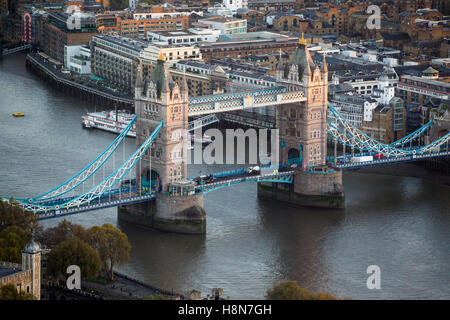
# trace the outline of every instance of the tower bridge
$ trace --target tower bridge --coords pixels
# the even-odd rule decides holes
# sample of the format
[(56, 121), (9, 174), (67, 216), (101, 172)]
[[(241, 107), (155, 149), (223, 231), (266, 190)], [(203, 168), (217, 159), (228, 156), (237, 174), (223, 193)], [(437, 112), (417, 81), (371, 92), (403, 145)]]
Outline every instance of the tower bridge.
[[(391, 144), (381, 143), (348, 124), (335, 108), (328, 103), (328, 72), (325, 57), (321, 68), (313, 63), (305, 42), (302, 38), (289, 63), (279, 63), (276, 70), (277, 87), (230, 94), (220, 94), (201, 97), (189, 98), (186, 79), (179, 85), (173, 81), (163, 55), (158, 56), (157, 63), (150, 76), (144, 77), (139, 69), (135, 90), (135, 117), (128, 127), (91, 163), (69, 180), (47, 192), (34, 197), (14, 199), (25, 209), (34, 212), (39, 218), (46, 219), (109, 207), (118, 207), (118, 218), (142, 226), (168, 231), (199, 234), (206, 231), (206, 213), (203, 207), (204, 196), (210, 192), (244, 182), (257, 182), (258, 196), (296, 205), (317, 207), (344, 208), (345, 198), (342, 183), (342, 170), (371, 165), (377, 165), (449, 156), (449, 135), (444, 115), (405, 137)], [(189, 124), (188, 116), (201, 116), (201, 125), (218, 121), (214, 114), (265, 106), (276, 106), (275, 124), (279, 138), (277, 142), (279, 161), (261, 167), (256, 171), (239, 170), (212, 174), (206, 177), (187, 177), (188, 152), (185, 132), (195, 129), (196, 124)], [(113, 159), (129, 130), (136, 124), (136, 151), (109, 174), (105, 174), (105, 164)], [(327, 158), (327, 139), (329, 135), (335, 143), (334, 155)], [(343, 154), (337, 155), (337, 144), (343, 145)], [(334, 116), (332, 122), (327, 119), (328, 109)], [(370, 161), (353, 161), (365, 157), (372, 157)], [(435, 132), (435, 139), (424, 138)]]

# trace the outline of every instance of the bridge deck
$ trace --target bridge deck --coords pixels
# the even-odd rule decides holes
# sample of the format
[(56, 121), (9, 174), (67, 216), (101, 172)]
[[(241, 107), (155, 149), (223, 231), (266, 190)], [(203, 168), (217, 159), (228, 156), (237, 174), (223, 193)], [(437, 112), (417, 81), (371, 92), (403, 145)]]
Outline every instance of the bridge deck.
[[(37, 212), (38, 220), (47, 219), (69, 215), (112, 207), (123, 206), (153, 200), (157, 197), (155, 193), (147, 194), (141, 194), (136, 189), (130, 192), (124, 190), (122, 194), (115, 193), (112, 195), (106, 193), (100, 198), (96, 199), (85, 205), (76, 207), (66, 208), (57, 206), (47, 211)], [(268, 172), (268, 171), (258, 174), (250, 174), (246, 173), (236, 174), (232, 174), (217, 178), (213, 181), (196, 185), (195, 189), (196, 193), (205, 193), (242, 182), (259, 181), (266, 181), (288, 183), (292, 183), (293, 172), (287, 168), (278, 171)], [(50, 202), (44, 204), (51, 204), (57, 203), (61, 200), (57, 199)], [(71, 198), (66, 198), (66, 200)]]
[[(353, 169), (372, 166), (381, 165), (391, 164), (405, 162), (419, 161), (427, 159), (434, 158), (446, 157), (450, 156), (450, 151), (444, 151), (442, 152), (431, 153), (425, 154), (421, 154), (414, 156), (410, 156), (394, 157), (379, 159), (371, 161), (359, 162), (346, 162), (339, 164), (333, 164), (332, 166), (336, 168), (345, 169)], [(351, 156), (346, 156), (346, 159), (351, 159)], [(357, 154), (353, 156), (358, 156)]]

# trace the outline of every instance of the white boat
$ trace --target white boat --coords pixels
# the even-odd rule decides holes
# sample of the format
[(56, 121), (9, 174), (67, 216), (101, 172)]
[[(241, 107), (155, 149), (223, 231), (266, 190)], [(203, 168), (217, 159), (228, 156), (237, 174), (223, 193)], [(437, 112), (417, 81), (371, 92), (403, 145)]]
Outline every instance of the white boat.
[[(81, 120), (83, 128), (95, 128), (110, 132), (119, 134), (127, 127), (130, 122), (134, 117), (134, 115), (123, 111), (107, 111), (87, 113), (86, 115), (82, 116)], [(132, 137), (136, 137), (136, 123), (130, 129), (127, 134), (127, 136)]]
[[(134, 115), (123, 111), (118, 111), (117, 114), (114, 110), (112, 111), (107, 111), (87, 113), (86, 115), (82, 116), (82, 124), (84, 128), (95, 128), (119, 134), (124, 130), (133, 119)], [(192, 143), (208, 144), (212, 142), (211, 136), (204, 135), (203, 137), (199, 137), (192, 134), (188, 134), (189, 140), (188, 149), (193, 149)], [(136, 123), (130, 129), (127, 136), (132, 137), (136, 137)]]

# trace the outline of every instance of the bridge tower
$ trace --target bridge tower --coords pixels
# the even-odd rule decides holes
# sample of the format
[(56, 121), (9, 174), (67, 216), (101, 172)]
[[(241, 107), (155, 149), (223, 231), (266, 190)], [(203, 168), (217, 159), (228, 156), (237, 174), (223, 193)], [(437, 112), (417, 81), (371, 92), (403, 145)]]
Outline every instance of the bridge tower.
[[(136, 174), (138, 187), (143, 187), (144, 191), (152, 190), (156, 195), (156, 200), (145, 203), (130, 205), (126, 207), (120, 207), (118, 213), (119, 219), (134, 223), (143, 226), (167, 231), (185, 233), (205, 233), (206, 214), (203, 208), (203, 194), (189, 194), (189, 190), (182, 192), (183, 188), (188, 188), (190, 184), (186, 181), (187, 175), (187, 153), (188, 105), (188, 89), (185, 78), (180, 87), (173, 81), (164, 57), (161, 53), (155, 67), (149, 77), (142, 78), (142, 71), (139, 66), (135, 90), (136, 136), (136, 145), (140, 146), (163, 120), (163, 125), (149, 149), (136, 166)], [(176, 193), (171, 191), (178, 189)]]
[(295, 167), (294, 183), (292, 185), (272, 183), (259, 183), (258, 188), (258, 196), (273, 198), (295, 204), (318, 207), (340, 208), (344, 207), (344, 196), (342, 184), (342, 171), (331, 170), (326, 166), (327, 146), (327, 134), (328, 72), (325, 55), (321, 68), (314, 63), (307, 48), (306, 42), (302, 36), (290, 62), (284, 64), (280, 61), (277, 67), (276, 74), (277, 82), (291, 91), (302, 91), (307, 100), (300, 103), (281, 105), (276, 108), (276, 123), (279, 130), (280, 145), (279, 149), (280, 162)]

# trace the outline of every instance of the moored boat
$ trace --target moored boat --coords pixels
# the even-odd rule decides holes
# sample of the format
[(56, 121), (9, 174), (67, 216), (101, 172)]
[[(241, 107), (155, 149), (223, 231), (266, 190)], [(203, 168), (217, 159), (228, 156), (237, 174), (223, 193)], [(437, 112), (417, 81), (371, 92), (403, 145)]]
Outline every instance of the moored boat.
[[(102, 130), (119, 134), (124, 130), (133, 119), (134, 115), (123, 111), (117, 111), (111, 110), (113, 111), (92, 112), (87, 114), (82, 117), (81, 121), (84, 128), (96, 128)], [(130, 129), (127, 135), (131, 137), (136, 137), (136, 128), (135, 123)]]

